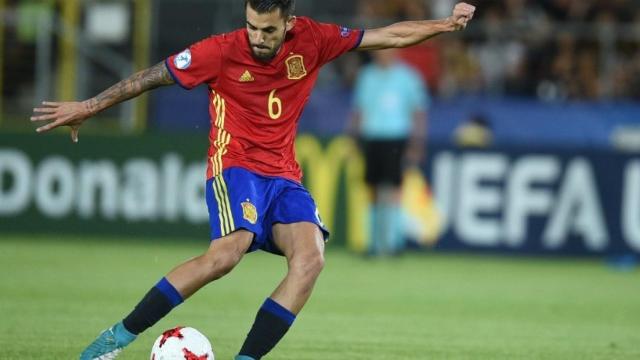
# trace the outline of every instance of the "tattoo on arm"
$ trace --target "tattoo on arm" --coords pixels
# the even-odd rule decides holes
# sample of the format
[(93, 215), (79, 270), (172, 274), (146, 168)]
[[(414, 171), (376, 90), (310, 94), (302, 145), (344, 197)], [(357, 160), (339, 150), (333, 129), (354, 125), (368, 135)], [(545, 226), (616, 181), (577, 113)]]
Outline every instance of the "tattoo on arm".
[(174, 81), (170, 75), (165, 63), (161, 62), (145, 70), (143, 70), (119, 82), (103, 92), (88, 101), (88, 106), (91, 113), (95, 114), (107, 108), (140, 95), (145, 92), (159, 87), (174, 84)]

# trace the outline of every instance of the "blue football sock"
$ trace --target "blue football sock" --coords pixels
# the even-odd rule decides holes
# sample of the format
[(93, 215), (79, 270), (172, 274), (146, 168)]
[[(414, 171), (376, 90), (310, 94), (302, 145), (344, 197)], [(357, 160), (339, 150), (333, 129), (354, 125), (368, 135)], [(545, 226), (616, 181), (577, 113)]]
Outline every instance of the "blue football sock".
[(183, 298), (173, 285), (169, 283), (167, 279), (163, 278), (154, 286), (136, 306), (134, 309), (122, 322), (125, 328), (131, 333), (136, 335), (141, 333), (145, 330), (152, 326), (171, 311), (175, 307), (183, 302)]
[(271, 299), (267, 298), (258, 312), (253, 325), (246, 339), (238, 356), (236, 359), (241, 360), (258, 360), (271, 351), (286, 333), (295, 320), (296, 316), (287, 309), (282, 306)]

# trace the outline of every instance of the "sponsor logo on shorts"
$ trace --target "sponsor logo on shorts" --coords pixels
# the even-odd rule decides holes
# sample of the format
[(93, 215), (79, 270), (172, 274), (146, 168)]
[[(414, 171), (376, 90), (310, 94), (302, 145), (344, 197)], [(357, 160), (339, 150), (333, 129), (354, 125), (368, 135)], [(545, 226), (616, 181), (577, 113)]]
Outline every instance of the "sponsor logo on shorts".
[(340, 28), (341, 32), (341, 37), (345, 38), (349, 37), (352, 31), (352, 30), (346, 27), (342, 27)]

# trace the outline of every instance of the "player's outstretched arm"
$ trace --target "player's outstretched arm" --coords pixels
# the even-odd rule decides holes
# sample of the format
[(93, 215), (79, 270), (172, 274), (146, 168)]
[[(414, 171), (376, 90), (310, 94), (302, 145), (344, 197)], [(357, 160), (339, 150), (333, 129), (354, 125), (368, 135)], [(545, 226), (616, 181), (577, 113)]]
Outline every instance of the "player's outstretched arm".
[(461, 30), (465, 28), (474, 15), (475, 7), (466, 3), (458, 3), (453, 10), (453, 15), (445, 19), (437, 20), (411, 21), (400, 22), (385, 27), (366, 30), (358, 50), (376, 50), (390, 48), (401, 48), (411, 46), (422, 42), (441, 33)]
[(37, 133), (45, 132), (63, 126), (69, 126), (71, 130), (71, 137), (74, 142), (78, 142), (78, 131), (83, 122), (89, 118), (112, 106), (135, 97), (149, 90), (174, 83), (164, 62), (162, 62), (152, 67), (141, 71), (119, 82), (93, 98), (80, 102), (43, 102), (41, 107), (33, 109), (34, 114), (30, 120), (34, 122), (49, 122), (37, 128)]

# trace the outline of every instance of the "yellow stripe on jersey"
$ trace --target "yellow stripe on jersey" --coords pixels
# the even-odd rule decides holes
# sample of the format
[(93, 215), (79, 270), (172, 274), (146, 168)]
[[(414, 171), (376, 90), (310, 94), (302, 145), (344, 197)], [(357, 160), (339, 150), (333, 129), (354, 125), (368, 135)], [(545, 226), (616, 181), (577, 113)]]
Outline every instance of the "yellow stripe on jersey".
[(217, 152), (211, 157), (213, 177), (222, 173), (223, 169), (223, 162), (222, 157), (228, 152), (227, 147), (231, 141), (231, 136), (224, 128), (226, 116), (226, 101), (218, 94), (211, 90), (214, 95), (213, 104), (216, 110), (216, 118), (215, 125), (218, 130), (217, 139), (213, 142)]
[(217, 139), (213, 142), (217, 152), (211, 158), (212, 170), (214, 178), (212, 184), (214, 192), (218, 205), (219, 218), (222, 236), (226, 236), (235, 230), (235, 224), (232, 213), (226, 182), (222, 174), (223, 168), (223, 163), (222, 158), (227, 152), (227, 147), (231, 141), (231, 136), (224, 128), (226, 113), (226, 101), (212, 90), (212, 94), (214, 95), (213, 102), (216, 112), (216, 116), (215, 125), (218, 130)]

